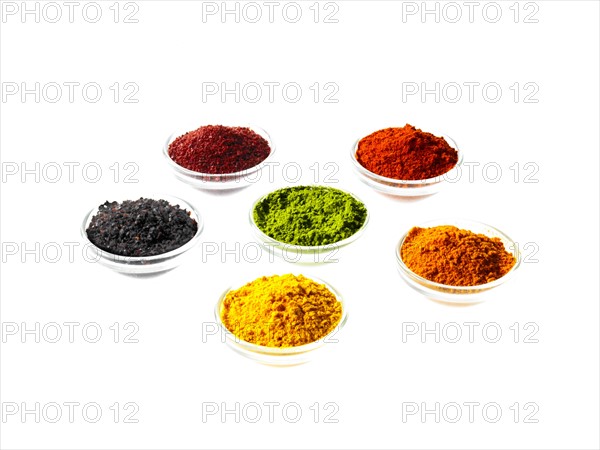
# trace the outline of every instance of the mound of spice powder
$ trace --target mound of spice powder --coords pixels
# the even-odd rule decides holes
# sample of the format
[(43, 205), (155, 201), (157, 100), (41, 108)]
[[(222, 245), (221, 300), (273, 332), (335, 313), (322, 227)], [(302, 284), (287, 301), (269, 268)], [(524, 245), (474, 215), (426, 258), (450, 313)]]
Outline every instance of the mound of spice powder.
[(190, 170), (206, 174), (227, 174), (239, 172), (252, 168), (266, 159), (271, 151), (269, 144), (265, 139), (250, 129), (243, 127), (230, 127), (219, 125), (206, 125), (178, 137), (169, 145), (168, 152), (171, 159), (179, 165)]
[(398, 180), (422, 180), (436, 177), (444, 174), (451, 170), (458, 162), (458, 152), (447, 143), (445, 139), (420, 130), (408, 124), (403, 127), (381, 129), (359, 140), (356, 156), (357, 161), (364, 167), (371, 172), (381, 176)]
[(268, 347), (294, 347), (317, 341), (332, 332), (339, 323), (342, 316), (342, 305), (327, 287), (301, 275), (286, 274), (259, 278), (238, 289), (230, 291), (226, 296), (221, 306), (220, 317), (226, 328), (237, 337), (247, 342)]
[(116, 255), (136, 257), (159, 255), (176, 249), (182, 246), (192, 239), (198, 230), (198, 223), (190, 217), (190, 212), (172, 205), (165, 200), (158, 200), (141, 198), (134, 201), (128, 200), (121, 202), (106, 202), (99, 206), (98, 212), (92, 219), (86, 231), (89, 240), (100, 249)]
[(367, 216), (367, 210), (364, 204), (351, 195), (338, 189), (320, 186), (295, 186), (277, 190), (269, 194), (256, 204), (253, 212), (254, 222), (260, 230), (277, 241), (288, 244), (306, 246), (318, 246), (331, 244), (347, 238), (356, 233), (365, 223)]
[(474, 233), (470, 231), (451, 226), (444, 225), (428, 228), (415, 227), (410, 230), (400, 250), (400, 255), (403, 261), (410, 270), (422, 277), (437, 283), (454, 286), (476, 286), (491, 282), (505, 275), (516, 263), (515, 257), (507, 251), (499, 238)]

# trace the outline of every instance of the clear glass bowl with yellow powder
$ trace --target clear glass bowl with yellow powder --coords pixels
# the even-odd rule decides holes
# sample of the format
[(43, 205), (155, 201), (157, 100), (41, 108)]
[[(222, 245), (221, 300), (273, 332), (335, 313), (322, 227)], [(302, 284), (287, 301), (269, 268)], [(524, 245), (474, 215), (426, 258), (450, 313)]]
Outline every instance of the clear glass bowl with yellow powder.
[(412, 271), (402, 259), (401, 250), (410, 230), (403, 234), (395, 248), (395, 252), (399, 273), (408, 285), (421, 294), (435, 301), (454, 304), (473, 304), (485, 301), (486, 295), (490, 290), (499, 286), (511, 279), (520, 265), (521, 257), (517, 244), (503, 232), (485, 223), (463, 219), (437, 219), (417, 225), (415, 227), (426, 228), (448, 225), (453, 226), (492, 238), (498, 238), (504, 246), (505, 250), (515, 258), (515, 263), (503, 276), (488, 283), (471, 286), (456, 286), (438, 283), (423, 277)]
[(358, 162), (356, 155), (360, 139), (351, 147), (350, 156), (355, 171), (361, 181), (375, 190), (385, 194), (401, 197), (414, 197), (425, 196), (437, 193), (447, 185), (458, 182), (463, 174), (461, 170), (461, 166), (463, 159), (463, 153), (453, 139), (444, 134), (436, 134), (444, 138), (448, 144), (456, 150), (458, 154), (458, 161), (454, 167), (446, 173), (433, 178), (418, 180), (400, 180), (379, 175), (367, 169)]
[(331, 263), (338, 263), (345, 247), (357, 240), (364, 232), (369, 222), (370, 216), (368, 208), (366, 208), (365, 203), (353, 194), (346, 191), (341, 191), (345, 194), (351, 197), (362, 205), (365, 209), (366, 214), (363, 222), (359, 229), (347, 238), (325, 245), (317, 245), (313, 246), (292, 244), (280, 241), (270, 236), (261, 230), (255, 221), (254, 212), (258, 204), (270, 194), (263, 195), (253, 203), (249, 211), (249, 220), (253, 234), (270, 259), (273, 254), (287, 262), (303, 264), (309, 265)]
[(341, 305), (341, 318), (333, 330), (318, 340), (303, 345), (284, 347), (273, 347), (251, 343), (243, 340), (228, 329), (222, 319), (223, 304), (229, 293), (244, 286), (243, 282), (238, 283), (225, 290), (219, 299), (214, 309), (214, 317), (220, 328), (224, 342), (238, 354), (263, 364), (275, 366), (289, 366), (301, 364), (311, 361), (315, 356), (320, 355), (329, 348), (333, 348), (339, 343), (340, 332), (346, 323), (348, 316), (347, 306), (339, 291), (323, 280), (311, 276), (307, 279), (323, 285), (332, 294)]

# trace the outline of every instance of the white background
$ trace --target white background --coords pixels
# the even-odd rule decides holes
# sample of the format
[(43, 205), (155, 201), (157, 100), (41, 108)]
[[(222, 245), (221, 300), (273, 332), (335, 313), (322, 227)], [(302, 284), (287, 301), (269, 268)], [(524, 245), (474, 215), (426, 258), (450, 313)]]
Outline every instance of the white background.
[[(516, 24), (510, 2), (499, 2), (503, 17), (491, 24), (477, 7), (470, 24), (468, 7), (458, 2), (464, 17), (455, 24), (449, 8), (437, 24), (434, 16), (403, 16), (403, 10), (422, 3), (338, 1), (337, 23), (324, 23), (324, 4), (317, 24), (310, 2), (301, 2), (303, 17), (295, 24), (283, 19), (279, 5), (270, 24), (266, 5), (258, 24), (211, 16), (203, 23), (202, 2), (141, 2), (133, 23), (115, 22), (110, 2), (100, 2), (104, 16), (95, 24), (83, 19), (79, 8), (70, 24), (66, 6), (59, 23), (36, 23), (34, 16), (2, 16), (0, 54), (2, 83), (99, 83), (104, 91), (98, 103), (85, 102), (78, 89), (71, 104), (66, 90), (58, 103), (15, 95), (3, 99), (1, 114), (2, 164), (98, 163), (104, 171), (98, 183), (86, 182), (79, 167), (71, 184), (66, 171), (57, 183), (11, 175), (1, 184), (1, 241), (27, 247), (78, 242), (73, 263), (65, 252), (56, 264), (29, 254), (3, 255), (1, 290), (2, 323), (99, 323), (104, 335), (96, 345), (83, 340), (80, 326), (71, 344), (65, 336), (56, 344), (3, 334), (1, 362), (2, 404), (99, 403), (104, 414), (98, 423), (87, 423), (77, 408), (73, 424), (64, 416), (57, 424), (29, 415), (2, 416), (0, 444), (3, 448), (554, 448), (598, 448), (598, 143), (598, 2), (537, 1), (536, 23), (524, 23), (525, 4)], [(246, 216), (252, 200), (286, 182), (279, 171), (272, 185), (266, 180), (227, 196), (198, 191), (174, 179), (162, 158), (161, 147), (173, 129), (209, 123), (258, 124), (270, 133), (277, 147), (276, 162), (296, 162), (303, 168), (301, 183), (315, 182), (311, 164), (337, 163), (336, 185), (361, 196), (372, 214), (367, 231), (334, 265), (300, 266), (264, 258), (255, 264), (231, 255), (203, 255), (199, 245), (192, 261), (164, 275), (148, 279), (130, 278), (83, 260), (79, 230), (85, 212), (106, 200), (123, 200), (143, 191), (180, 196), (196, 205), (207, 222), (201, 242), (223, 243), (230, 249), (253, 242)], [(349, 304), (350, 319), (326, 357), (292, 368), (265, 367), (235, 354), (214, 336), (202, 343), (202, 324), (213, 320), (213, 307), (220, 293), (237, 280), (249, 281), (258, 275), (289, 272), (319, 276), (341, 290)], [(515, 278), (489, 295), (488, 302), (472, 307), (450, 307), (427, 300), (405, 284), (395, 270), (394, 247), (400, 235), (413, 225), (439, 217), (465, 217), (495, 225), (521, 244), (532, 243), (540, 247), (532, 262), (522, 264)], [(480, 162), (471, 183), (467, 175), (435, 196), (408, 202), (376, 193), (357, 179), (349, 161), (349, 149), (357, 139), (380, 128), (407, 123), (454, 137), (468, 162)], [(284, 100), (279, 89), (272, 104), (266, 97), (256, 103), (214, 96), (202, 102), (202, 83), (299, 82), (304, 94), (296, 104)], [(273, 424), (265, 416), (257, 423), (212, 416), (203, 424), (202, 403), (299, 403), (303, 414), (298, 423), (288, 423), (277, 408)], [(428, 405), (471, 402), (500, 404), (503, 416), (496, 424), (487, 422), (478, 408), (471, 424), (466, 406), (458, 424), (431, 416), (402, 418), (403, 402)], [(473, 322), (481, 324), (472, 344), (466, 336), (455, 344), (412, 336), (402, 341), (403, 322), (428, 325)], [(403, 82), (422, 84), (480, 82), (471, 103), (466, 88), (460, 101), (414, 95), (402, 101)], [(139, 344), (114, 343), (111, 324), (137, 323)], [(137, 424), (114, 422), (111, 404), (137, 403)], [(136, 83), (138, 103), (114, 102), (111, 84)], [(511, 325), (535, 322), (537, 343), (514, 342)], [(311, 84), (336, 83), (335, 103), (314, 102)], [(499, 343), (489, 343), (480, 335), (483, 324), (493, 322), (503, 329)], [(502, 86), (502, 97), (495, 104), (482, 97), (481, 85), (492, 82)], [(496, 184), (483, 179), (481, 165), (496, 162), (504, 171)], [(122, 183), (127, 161), (138, 164), (137, 184)], [(524, 423), (523, 404), (538, 404), (537, 423)], [(324, 423), (323, 404), (337, 403), (336, 423)], [(537, 84), (536, 103), (524, 103), (524, 83)], [(537, 183), (523, 183), (528, 161), (538, 166)], [(322, 413), (316, 424), (310, 405), (319, 402)], [(122, 170), (117, 184), (109, 167), (116, 162)], [(517, 402), (522, 406), (517, 424), (510, 406)], [(509, 167), (516, 162), (521, 170), (517, 183)], [(521, 95), (516, 103), (511, 86), (520, 82)]]

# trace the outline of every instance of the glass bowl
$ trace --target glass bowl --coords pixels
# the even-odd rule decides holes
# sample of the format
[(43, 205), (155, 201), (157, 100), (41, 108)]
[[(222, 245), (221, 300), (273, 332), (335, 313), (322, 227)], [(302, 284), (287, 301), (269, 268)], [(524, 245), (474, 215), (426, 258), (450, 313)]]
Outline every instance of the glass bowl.
[(441, 219), (424, 223), (416, 226), (421, 228), (425, 228), (443, 225), (449, 225), (491, 237), (498, 237), (504, 245), (505, 249), (515, 257), (516, 263), (504, 276), (486, 284), (474, 286), (454, 286), (437, 283), (422, 277), (411, 271), (401, 258), (400, 250), (410, 230), (405, 233), (401, 238), (395, 249), (398, 268), (400, 274), (407, 284), (421, 294), (433, 300), (446, 303), (461, 304), (472, 304), (484, 301), (486, 292), (501, 285), (513, 277), (521, 262), (518, 246), (514, 241), (501, 231), (489, 225), (475, 221), (459, 219)]
[(436, 177), (422, 180), (399, 180), (382, 176), (371, 172), (359, 163), (356, 156), (360, 139), (356, 141), (351, 150), (351, 157), (354, 168), (361, 181), (377, 191), (391, 195), (403, 197), (413, 197), (429, 195), (436, 193), (448, 183), (452, 183), (458, 180), (460, 176), (460, 166), (463, 160), (463, 154), (453, 139), (446, 135), (442, 134), (435, 134), (444, 138), (448, 144), (456, 150), (458, 154), (458, 159), (457, 163), (450, 171)]
[[(265, 139), (270, 147), (270, 152), (266, 159), (257, 165), (248, 169), (238, 172), (223, 174), (209, 174), (193, 171), (181, 166), (171, 159), (168, 153), (169, 146), (176, 138), (188, 132), (193, 131), (193, 129), (187, 129), (183, 131), (177, 131), (171, 134), (163, 147), (163, 155), (168, 165), (173, 172), (176, 178), (196, 188), (206, 190), (226, 190), (242, 188), (257, 182), (261, 179), (261, 171), (271, 160), (275, 151), (275, 147), (268, 133), (261, 128), (254, 126), (242, 125), (242, 127), (248, 128)], [(223, 125), (226, 126), (241, 126), (239, 125)]]
[(327, 335), (317, 341), (304, 345), (293, 347), (270, 347), (258, 345), (241, 340), (226, 328), (221, 319), (221, 310), (223, 302), (229, 292), (246, 284), (245, 282), (231, 287), (224, 291), (220, 297), (214, 309), (214, 314), (216, 322), (220, 328), (226, 344), (234, 351), (243, 356), (263, 364), (277, 366), (286, 366), (302, 364), (314, 359), (317, 350), (338, 343), (337, 334), (344, 326), (347, 320), (348, 316), (347, 306), (338, 290), (319, 278), (313, 277), (306, 277), (318, 283), (323, 284), (331, 291), (342, 305), (342, 316), (339, 323), (334, 330)]
[[(349, 237), (340, 241), (326, 245), (316, 246), (305, 246), (289, 244), (279, 241), (264, 233), (257, 225), (254, 220), (254, 210), (257, 204), (263, 200), (269, 193), (261, 197), (253, 203), (249, 213), (249, 220), (254, 235), (263, 249), (269, 254), (274, 254), (287, 262), (309, 264), (337, 263), (340, 250), (356, 240), (362, 235), (369, 221), (370, 213), (368, 209), (365, 221), (359, 230)], [(342, 191), (354, 198), (366, 207), (365, 203), (353, 194), (346, 191)]]
[[(162, 272), (172, 269), (180, 265), (187, 258), (189, 251), (197, 244), (204, 225), (202, 218), (196, 208), (187, 202), (179, 198), (166, 195), (156, 195), (142, 195), (142, 197), (158, 200), (166, 200), (172, 205), (178, 205), (182, 209), (189, 211), (192, 219), (196, 220), (198, 227), (196, 234), (184, 245), (166, 253), (143, 257), (133, 257), (117, 255), (101, 249), (90, 241), (86, 231), (93, 217), (98, 213), (99, 207), (95, 207), (85, 216), (81, 228), (81, 234), (85, 242), (87, 260), (101, 264), (120, 273), (132, 275), (144, 275)], [(131, 199), (139, 199), (139, 196)]]

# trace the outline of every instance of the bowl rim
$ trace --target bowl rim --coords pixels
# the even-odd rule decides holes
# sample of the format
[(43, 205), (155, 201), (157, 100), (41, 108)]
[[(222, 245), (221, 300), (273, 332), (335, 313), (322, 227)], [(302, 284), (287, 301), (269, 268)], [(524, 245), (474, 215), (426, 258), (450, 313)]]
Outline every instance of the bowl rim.
[[(295, 276), (302, 275), (308, 279), (323, 285), (331, 292), (342, 305), (342, 315), (339, 322), (331, 332), (316, 341), (298, 346), (288, 347), (271, 347), (255, 344), (245, 341), (238, 337), (225, 326), (221, 318), (221, 306), (228, 293), (241, 287), (259, 278), (240, 284), (233, 284), (223, 291), (216, 303), (213, 309), (215, 319), (225, 336), (227, 344), (235, 346), (237, 350), (242, 350), (251, 352), (254, 354), (260, 354), (277, 357), (291, 356), (295, 356), (315, 350), (327, 344), (327, 340), (342, 330), (348, 319), (348, 309), (347, 304), (340, 292), (329, 283), (318, 277), (304, 275), (300, 273), (290, 273)], [(280, 274), (272, 274), (267, 276), (282, 275)]]
[(269, 145), (270, 151), (269, 155), (262, 161), (256, 165), (242, 171), (217, 174), (213, 174), (194, 171), (186, 168), (178, 164), (170, 157), (168, 152), (170, 144), (177, 138), (189, 132), (194, 131), (203, 126), (207, 126), (212, 124), (202, 124), (193, 129), (185, 131), (180, 131), (180, 127), (169, 135), (162, 148), (162, 154), (171, 168), (182, 174), (192, 177), (198, 177), (207, 178), (207, 181), (211, 181), (210, 178), (219, 178), (219, 180), (214, 180), (214, 182), (220, 183), (228, 181), (221, 178), (232, 178), (230, 179), (242, 178), (260, 170), (270, 162), (276, 150), (276, 148), (270, 135), (267, 131), (260, 127), (251, 124), (239, 125), (228, 125), (218, 124), (227, 127), (236, 127), (247, 128), (254, 132), (265, 139)]
[[(520, 251), (515, 241), (506, 234), (497, 228), (482, 222), (469, 219), (458, 218), (442, 219), (429, 220), (411, 227), (402, 235), (395, 247), (395, 254), (399, 269), (405, 274), (417, 282), (422, 286), (430, 289), (436, 292), (441, 292), (452, 295), (459, 295), (478, 292), (490, 289), (498, 286), (510, 279), (521, 264), (521, 256)], [(471, 225), (482, 226), (496, 233), (501, 240), (511, 244), (514, 250), (511, 251), (505, 247), (506, 251), (511, 253), (516, 259), (515, 263), (509, 271), (501, 277), (485, 284), (470, 286), (458, 286), (450, 285), (434, 282), (415, 273), (406, 265), (402, 259), (400, 251), (408, 234), (414, 227), (425, 228), (436, 226), (447, 225), (455, 226), (459, 228), (462, 227), (453, 223), (462, 223), (465, 228), (470, 231), (475, 232), (467, 226)], [(476, 232), (480, 235), (485, 233)]]
[[(186, 243), (168, 252), (149, 256), (128, 256), (115, 254), (102, 249), (93, 243), (87, 235), (87, 229), (91, 220), (98, 211), (99, 208), (103, 203), (92, 209), (86, 214), (80, 228), (81, 235), (87, 245), (89, 244), (100, 257), (100, 259), (107, 259), (119, 263), (125, 263), (148, 262), (160, 260), (177, 256), (187, 251), (196, 245), (204, 228), (204, 221), (197, 208), (192, 204), (176, 196), (159, 194), (154, 193), (145, 195), (143, 194), (139, 197), (136, 195), (130, 198), (146, 198), (157, 200), (167, 200), (172, 207), (177, 205), (182, 209), (189, 211), (192, 218), (197, 222), (197, 230), (194, 236)], [(117, 201), (120, 203), (128, 199)]]
[[(265, 194), (261, 195), (258, 199), (253, 202), (249, 211), (249, 220), (255, 234), (260, 237), (263, 241), (278, 247), (282, 247), (288, 250), (303, 252), (318, 251), (328, 251), (334, 249), (340, 248), (353, 242), (359, 238), (363, 233), (370, 220), (370, 212), (365, 203), (353, 193), (342, 189), (315, 184), (310, 185), (286, 186), (272, 190)], [(254, 218), (254, 210), (257, 204), (263, 200), (269, 195), (280, 190), (292, 187), (322, 187), (341, 191), (351, 196), (365, 207), (366, 211), (366, 216), (363, 224), (354, 234), (342, 240), (328, 244), (316, 246), (296, 245), (283, 242), (277, 240), (263, 232), (256, 224)]]
[[(432, 178), (416, 180), (404, 180), (386, 177), (375, 173), (371, 171), (358, 162), (356, 155), (358, 148), (359, 142), (364, 138), (375, 132), (386, 129), (385, 127), (356, 140), (350, 151), (350, 156), (354, 166), (362, 175), (367, 175), (372, 179), (387, 185), (396, 184), (410, 185), (416, 187), (424, 187), (428, 185), (440, 183), (440, 182), (444, 181), (444, 176), (453, 171), (463, 164), (464, 154), (457, 144), (455, 140), (445, 133), (431, 133), (438, 137), (444, 138), (447, 142), (458, 154), (458, 159), (456, 164), (451, 169), (444, 173)], [(395, 127), (386, 127), (389, 128), (398, 128), (397, 126)]]

